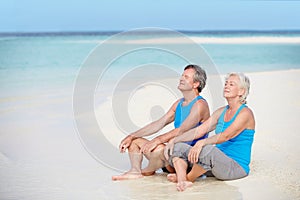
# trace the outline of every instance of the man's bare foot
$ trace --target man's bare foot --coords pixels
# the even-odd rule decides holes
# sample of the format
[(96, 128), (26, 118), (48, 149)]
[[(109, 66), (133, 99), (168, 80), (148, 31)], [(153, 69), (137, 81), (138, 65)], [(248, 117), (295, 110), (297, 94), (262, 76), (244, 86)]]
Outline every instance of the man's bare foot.
[(145, 176), (151, 176), (155, 174), (155, 171), (150, 171), (144, 170), (146, 171), (142, 171), (142, 175)]
[(131, 171), (127, 172), (121, 175), (112, 176), (112, 180), (114, 181), (119, 180), (125, 180), (134, 179), (143, 178), (143, 175), (141, 173), (135, 172), (129, 172)]
[(179, 191), (183, 191), (189, 187), (190, 187), (194, 184), (192, 182), (188, 181), (180, 181), (182, 182), (178, 182), (176, 186), (177, 190)]
[(177, 181), (177, 175), (174, 173), (169, 174), (167, 175), (167, 179), (171, 182), (172, 182), (176, 183)]
[(165, 167), (168, 171), (170, 173), (175, 173), (175, 169), (170, 165), (166, 165)]

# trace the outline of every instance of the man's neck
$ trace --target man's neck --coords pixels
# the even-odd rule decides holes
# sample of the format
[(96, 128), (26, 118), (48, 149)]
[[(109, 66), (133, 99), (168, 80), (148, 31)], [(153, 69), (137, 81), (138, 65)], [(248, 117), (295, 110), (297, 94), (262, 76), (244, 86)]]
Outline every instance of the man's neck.
[(192, 91), (186, 91), (182, 92), (184, 99), (184, 101), (185, 103), (189, 103), (190, 102), (198, 96), (201, 94), (197, 92), (199, 91), (194, 91), (194, 90)]

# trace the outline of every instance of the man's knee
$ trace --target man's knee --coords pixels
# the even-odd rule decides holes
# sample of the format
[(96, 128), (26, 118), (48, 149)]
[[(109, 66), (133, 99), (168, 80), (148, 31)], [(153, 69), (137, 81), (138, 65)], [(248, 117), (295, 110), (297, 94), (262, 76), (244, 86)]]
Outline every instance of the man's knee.
[(141, 138), (137, 138), (133, 140), (132, 141), (129, 147), (128, 146), (128, 151), (130, 152), (135, 151), (133, 152), (139, 151), (141, 143), (145, 142), (143, 140), (145, 139)]
[(138, 145), (132, 142), (128, 148), (129, 153), (130, 152), (134, 152), (132, 151), (136, 152), (139, 148)]
[(132, 140), (131, 144), (133, 144), (137, 145), (143, 142), (146, 142), (144, 140), (146, 139), (140, 138), (136, 138)]
[(160, 144), (156, 146), (153, 151), (155, 152), (162, 151), (163, 151), (163, 150), (165, 146), (164, 144)]
[(143, 138), (137, 138), (133, 140), (132, 141), (130, 145), (129, 150), (132, 146), (133, 149), (139, 148), (139, 150), (142, 146), (143, 145), (147, 142), (149, 141)]

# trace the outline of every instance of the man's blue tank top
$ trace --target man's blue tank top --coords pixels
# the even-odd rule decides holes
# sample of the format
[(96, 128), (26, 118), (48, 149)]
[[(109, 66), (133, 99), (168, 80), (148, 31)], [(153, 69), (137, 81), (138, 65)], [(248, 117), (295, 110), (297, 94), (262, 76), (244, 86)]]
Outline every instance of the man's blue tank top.
[[(181, 126), (181, 125), (188, 116), (189, 115), (193, 105), (194, 105), (194, 103), (201, 99), (206, 100), (201, 96), (197, 96), (196, 98), (191, 101), (188, 105), (184, 106), (182, 106), (182, 104), (184, 100), (183, 98), (181, 99), (176, 108), (175, 114), (174, 127), (177, 128)], [(192, 141), (186, 142), (188, 144), (192, 146), (194, 146), (197, 141), (202, 139), (207, 138), (208, 134), (205, 134), (204, 136), (198, 139), (196, 139)], [(196, 127), (202, 124), (200, 122), (194, 127)]]
[[(248, 175), (250, 170), (249, 166), (251, 158), (251, 149), (253, 141), (255, 130), (249, 129), (244, 129), (240, 134), (233, 138), (223, 143), (219, 144), (215, 146), (220, 149), (223, 153), (237, 162), (244, 170)], [(236, 117), (239, 113), (244, 107), (248, 107), (244, 104), (242, 104), (233, 117), (230, 121), (226, 122), (224, 120), (225, 115), (226, 111), (229, 107), (230, 106), (226, 106), (218, 121), (215, 131), (216, 134), (219, 134), (223, 132), (232, 124)]]

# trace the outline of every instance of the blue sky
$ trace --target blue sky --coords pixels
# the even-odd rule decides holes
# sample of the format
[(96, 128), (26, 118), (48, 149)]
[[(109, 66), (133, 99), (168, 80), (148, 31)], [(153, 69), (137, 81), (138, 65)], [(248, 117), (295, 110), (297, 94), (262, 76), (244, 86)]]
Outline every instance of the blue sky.
[(1, 0), (0, 7), (0, 32), (36, 32), (59, 31), (106, 31), (113, 30), (118, 31), (129, 30), (134, 28), (151, 27), (158, 27), (179, 30), (241, 30), (245, 29), (249, 30), (300, 29), (300, 1), (218, 1), (210, 2), (175, 0), (163, 0), (159, 1), (141, 0), (88, 0), (84, 1), (54, 0)]

